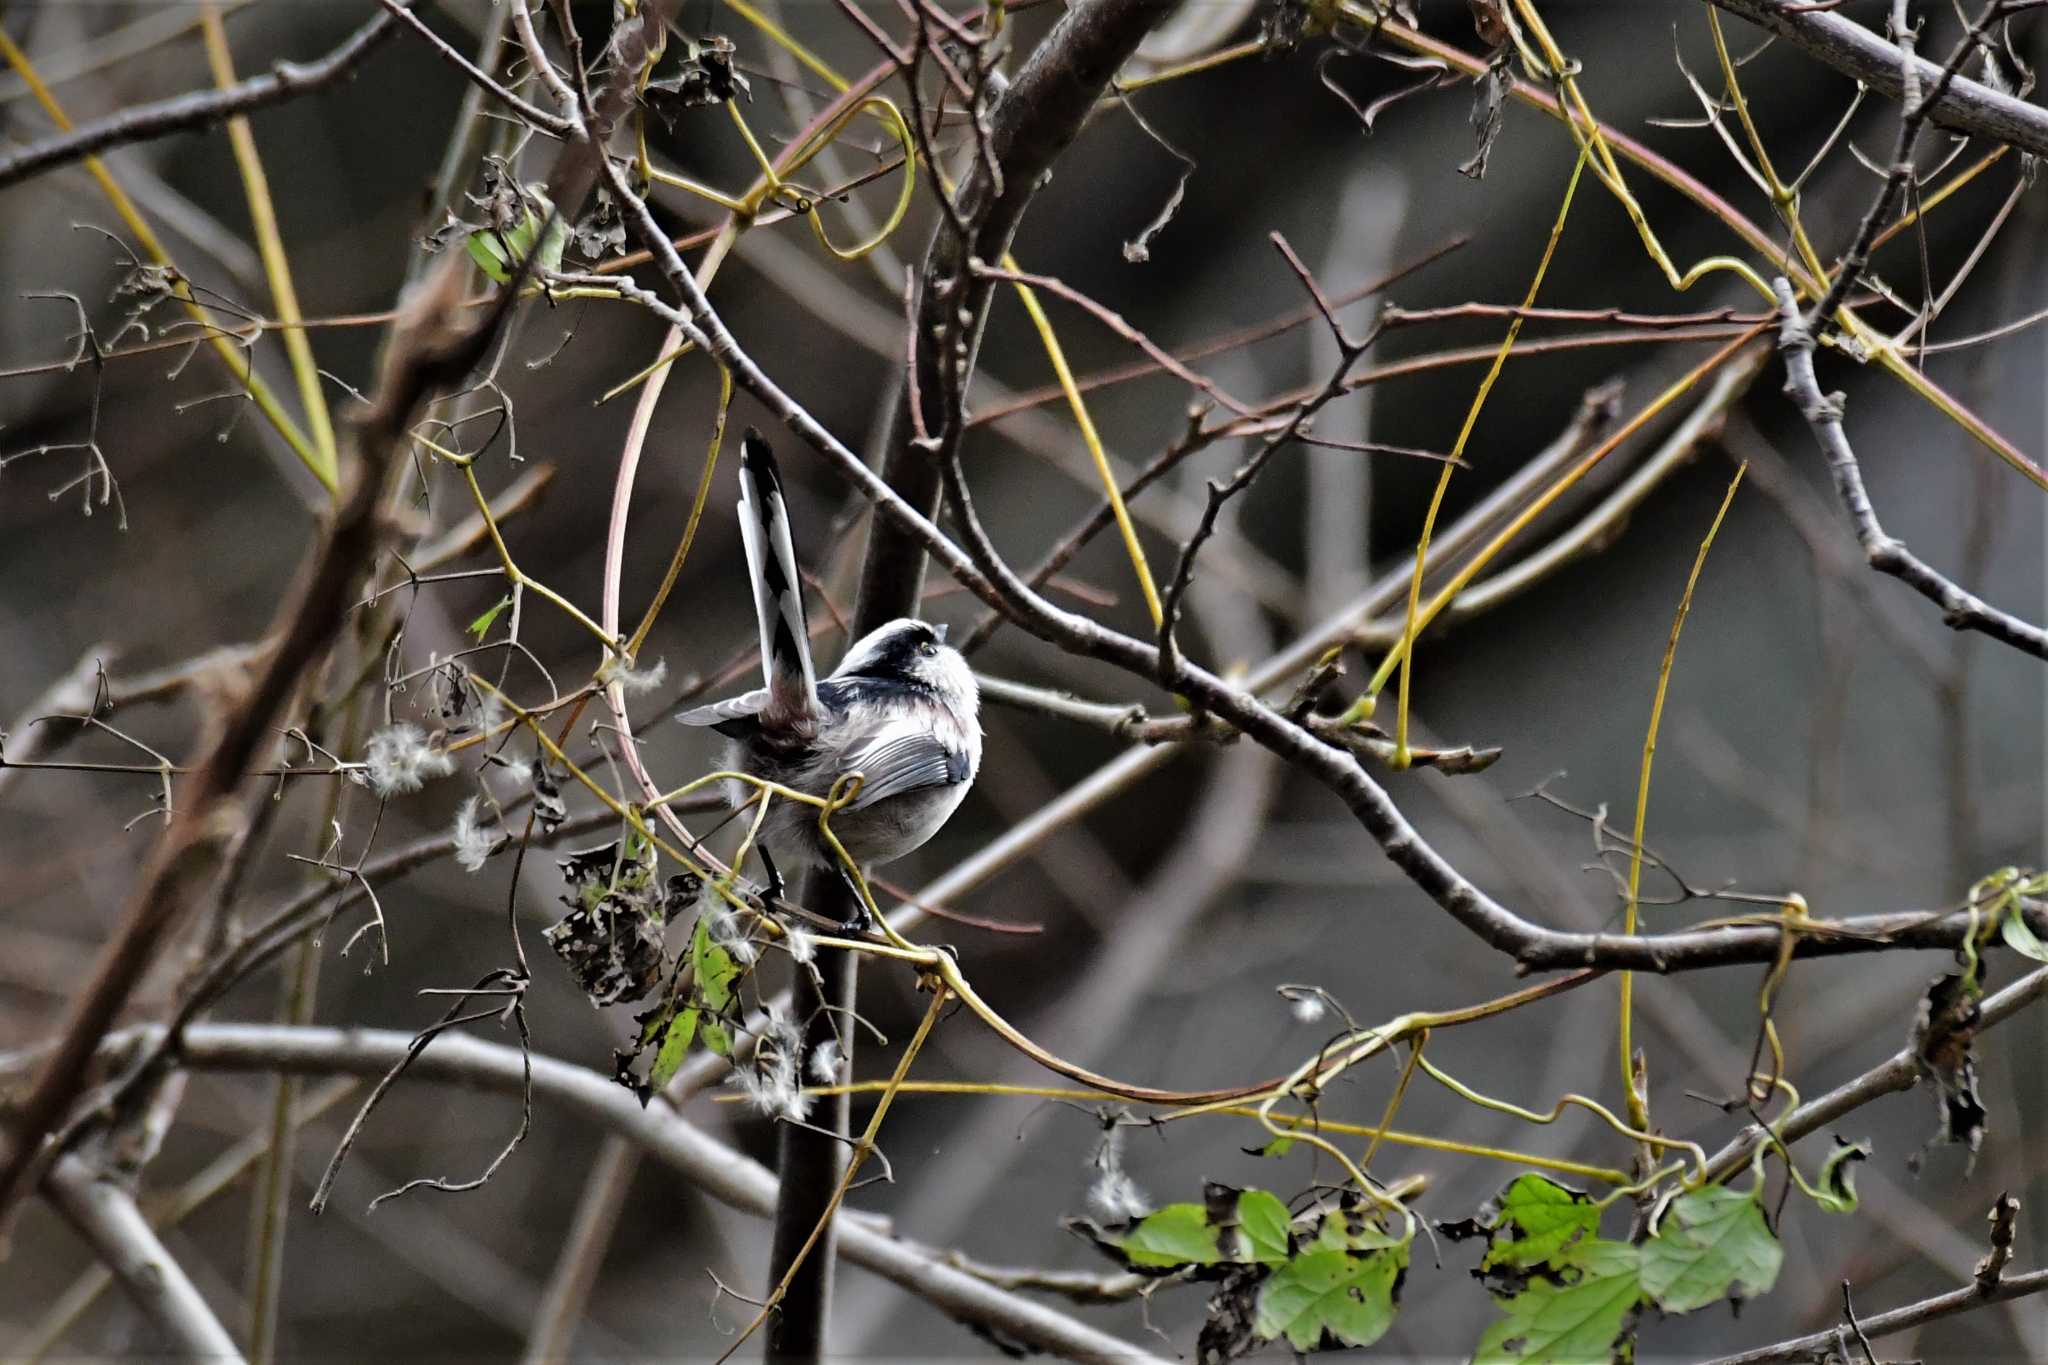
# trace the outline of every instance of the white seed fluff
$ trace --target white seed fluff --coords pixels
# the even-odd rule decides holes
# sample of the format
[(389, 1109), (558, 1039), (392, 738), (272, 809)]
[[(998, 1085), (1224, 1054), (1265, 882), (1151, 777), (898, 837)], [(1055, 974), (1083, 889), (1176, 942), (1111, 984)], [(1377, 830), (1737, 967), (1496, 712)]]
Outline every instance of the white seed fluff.
[(1089, 1192), (1089, 1203), (1106, 1217), (1116, 1219), (1133, 1219), (1145, 1216), (1151, 1209), (1149, 1200), (1129, 1175), (1120, 1171), (1104, 1171), (1097, 1178)]
[(664, 681), (667, 673), (665, 660), (658, 660), (648, 668), (638, 669), (621, 664), (615, 658), (601, 671), (600, 678), (607, 683), (616, 683), (628, 694), (642, 694), (658, 688)]
[(481, 818), (482, 799), (478, 796), (472, 796), (457, 809), (453, 832), (455, 859), (459, 866), (472, 873), (480, 871), (494, 849), (496, 841), (490, 832), (484, 828)]
[(1097, 1172), (1088, 1194), (1089, 1203), (1105, 1217), (1116, 1219), (1136, 1219), (1151, 1211), (1150, 1201), (1122, 1165), (1123, 1128), (1110, 1127), (1092, 1160)]
[(365, 752), (365, 769), (371, 788), (381, 797), (419, 791), (429, 779), (448, 775), (454, 771), (454, 762), (447, 754), (431, 750), (420, 727), (407, 723), (397, 723), (370, 736)]

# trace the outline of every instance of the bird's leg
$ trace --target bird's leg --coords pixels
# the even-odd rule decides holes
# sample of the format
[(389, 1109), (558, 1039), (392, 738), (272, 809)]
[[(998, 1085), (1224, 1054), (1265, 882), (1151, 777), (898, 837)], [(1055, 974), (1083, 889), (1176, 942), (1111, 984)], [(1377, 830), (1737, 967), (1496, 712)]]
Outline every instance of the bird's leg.
[(841, 879), (847, 890), (852, 909), (844, 924), (845, 929), (851, 934), (865, 934), (873, 928), (872, 918), (867, 907), (867, 903), (856, 880), (844, 865), (836, 864)]
[(756, 851), (768, 879), (764, 894), (766, 902), (772, 907), (784, 899), (787, 887), (784, 879), (765, 844), (756, 845)]

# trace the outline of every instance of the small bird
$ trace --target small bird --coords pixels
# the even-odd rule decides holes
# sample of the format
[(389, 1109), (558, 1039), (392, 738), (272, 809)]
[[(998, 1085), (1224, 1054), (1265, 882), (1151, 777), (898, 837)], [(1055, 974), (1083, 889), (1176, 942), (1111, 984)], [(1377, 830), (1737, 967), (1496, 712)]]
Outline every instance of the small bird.
[[(958, 807), (978, 772), (981, 752), (977, 681), (962, 654), (945, 644), (946, 627), (906, 617), (887, 623), (852, 644), (831, 676), (816, 680), (785, 498), (772, 450), (758, 432), (749, 428), (741, 441), (739, 520), (756, 612), (766, 686), (677, 716), (686, 725), (711, 728), (732, 739), (728, 767), (811, 795), (826, 797), (840, 778), (858, 770), (863, 782), (853, 802), (830, 816), (830, 830), (856, 862), (865, 868), (898, 859), (929, 841)], [(771, 804), (757, 840), (773, 900), (785, 890), (777, 856), (799, 866), (843, 867), (819, 832), (817, 807), (780, 798)], [(756, 799), (757, 788), (736, 780), (727, 782), (727, 799), (736, 808)], [(854, 920), (865, 924), (864, 906)]]

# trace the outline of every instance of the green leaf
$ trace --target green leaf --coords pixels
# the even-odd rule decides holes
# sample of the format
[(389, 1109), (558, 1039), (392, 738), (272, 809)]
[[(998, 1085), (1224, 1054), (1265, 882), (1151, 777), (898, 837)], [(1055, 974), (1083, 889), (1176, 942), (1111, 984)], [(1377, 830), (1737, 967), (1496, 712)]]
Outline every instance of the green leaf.
[(700, 1028), (706, 1047), (718, 1055), (730, 1058), (735, 1050), (731, 1030), (721, 1021), (708, 1017), (700, 1019)]
[(537, 264), (541, 271), (557, 274), (560, 270), (569, 235), (569, 225), (557, 216), (550, 223), (541, 241)]
[(730, 953), (711, 939), (708, 916), (700, 915), (692, 934), (691, 959), (696, 979), (697, 996), (703, 1003), (703, 1013), (698, 1025), (707, 1047), (722, 1056), (730, 1057), (733, 1050), (732, 1034), (725, 1019), (733, 1012), (734, 987), (743, 972)]
[(2022, 905), (2016, 898), (2011, 908), (2002, 921), (2001, 934), (2006, 944), (2015, 951), (2039, 962), (2048, 963), (2048, 944), (2044, 944), (2026, 922)]
[(1728, 1297), (1744, 1298), (1767, 1292), (1774, 1285), (1783, 1260), (1783, 1248), (1766, 1224), (1757, 1191), (1743, 1192), (1713, 1185), (1678, 1196), (1666, 1210), (1654, 1236), (1640, 1247), (1642, 1289), (1666, 1312), (1685, 1313)]
[[(470, 256), (490, 278), (499, 283), (509, 283), (519, 264), (531, 250), (540, 229), (541, 219), (528, 209), (518, 226), (502, 231), (491, 226), (471, 233), (466, 243)], [(558, 223), (550, 231), (542, 249), (538, 264), (547, 269), (558, 269), (566, 239), (566, 230)]]
[(1554, 1261), (1565, 1248), (1596, 1235), (1602, 1211), (1587, 1194), (1537, 1174), (1523, 1174), (1510, 1183), (1497, 1198), (1491, 1224), (1494, 1236), (1480, 1267), (1483, 1271), (1504, 1268), (1526, 1269)]
[(1595, 1238), (1572, 1245), (1560, 1256), (1555, 1278), (1534, 1277), (1502, 1305), (1507, 1316), (1490, 1327), (1480, 1340), (1473, 1365), (1511, 1362), (1520, 1365), (1582, 1365), (1588, 1361), (1633, 1359), (1633, 1342), (1625, 1340), (1631, 1314), (1641, 1296), (1635, 1247)]
[(1270, 1192), (1258, 1189), (1246, 1189), (1239, 1194), (1235, 1217), (1239, 1235), (1236, 1259), (1263, 1264), (1278, 1265), (1286, 1263), (1291, 1253), (1291, 1217), (1285, 1204)]
[(1295, 1351), (1370, 1345), (1386, 1333), (1395, 1318), (1395, 1295), (1409, 1257), (1405, 1242), (1361, 1257), (1337, 1250), (1309, 1250), (1275, 1269), (1258, 1292), (1253, 1331), (1269, 1340), (1284, 1335)]
[(741, 973), (727, 949), (711, 941), (708, 917), (700, 917), (693, 933), (692, 956), (697, 978), (698, 994), (709, 1008), (720, 1012), (732, 1003), (732, 986)]
[(660, 1046), (649, 1073), (647, 1084), (655, 1093), (663, 1090), (681, 1067), (697, 1030), (700, 1012), (695, 1006), (682, 1010), (669, 1020), (662, 1034)]
[(512, 604), (512, 599), (508, 594), (471, 622), (466, 629), (480, 644), (500, 614)]
[(506, 234), (500, 234), (495, 228), (484, 228), (468, 235), (465, 244), (469, 255), (488, 277), (499, 283), (507, 283), (511, 278), (510, 263), (512, 259), (506, 251)]
[(1849, 1143), (1837, 1137), (1837, 1146), (1824, 1161), (1820, 1171), (1820, 1197), (1816, 1202), (1827, 1212), (1842, 1214), (1853, 1213), (1859, 1203), (1854, 1184), (1855, 1163), (1868, 1159), (1872, 1150), (1868, 1142)]
[[(671, 1080), (687, 1051), (691, 1034), (695, 1032), (698, 1010), (693, 1006), (684, 1009), (683, 964), (678, 963), (661, 998), (634, 1018), (637, 1028), (631, 1047), (613, 1051), (613, 1080), (636, 1094), (644, 1107), (656, 1091)], [(635, 1071), (641, 1058), (658, 1045), (657, 1055), (645, 1077)]]
[(1269, 1267), (1286, 1263), (1293, 1251), (1293, 1223), (1286, 1204), (1269, 1192), (1257, 1189), (1244, 1190), (1214, 1182), (1205, 1185), (1205, 1202), (1172, 1204), (1131, 1222), (1102, 1226), (1083, 1219), (1070, 1220), (1067, 1226), (1094, 1242), (1100, 1250), (1132, 1269), (1155, 1272), (1240, 1266)]
[(1218, 1238), (1218, 1228), (1210, 1221), (1207, 1209), (1198, 1203), (1171, 1204), (1137, 1221), (1121, 1234), (1118, 1244), (1125, 1259), (1133, 1266), (1165, 1268), (1187, 1265), (1213, 1266), (1225, 1259)]
[(1390, 1234), (1367, 1216), (1363, 1199), (1348, 1197), (1339, 1207), (1317, 1210), (1313, 1235), (1301, 1239), (1305, 1245), (1320, 1249), (1356, 1252), (1373, 1251), (1405, 1246), (1406, 1240)]
[(1532, 1172), (1516, 1178), (1472, 1220), (1443, 1228), (1453, 1238), (1485, 1232), (1490, 1241), (1480, 1269), (1506, 1315), (1483, 1335), (1475, 1361), (1559, 1362), (1632, 1358), (1629, 1324), (1641, 1297), (1637, 1248), (1598, 1238), (1601, 1209), (1587, 1194)]
[(1241, 1148), (1247, 1155), (1276, 1158), (1286, 1156), (1298, 1139), (1290, 1136), (1281, 1136), (1273, 1139), (1265, 1145), (1255, 1148)]

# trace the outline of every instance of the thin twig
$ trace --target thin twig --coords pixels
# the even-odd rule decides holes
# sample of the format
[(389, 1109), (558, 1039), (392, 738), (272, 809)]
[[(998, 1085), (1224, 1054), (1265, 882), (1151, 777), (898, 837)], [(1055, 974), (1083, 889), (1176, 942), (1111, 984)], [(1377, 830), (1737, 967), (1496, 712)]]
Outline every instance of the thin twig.
[[(323, 1212), (344, 1161), (367, 1120), (390, 1088), (427, 1050), (442, 1033), (470, 1022), (513, 1016), (520, 1024), (522, 1065), (529, 1071), (522, 1107), (522, 1124), (517, 1134), (479, 1179), (455, 1185), (436, 1179), (414, 1180), (372, 1201), (370, 1207), (420, 1186), (451, 1190), (475, 1188), (485, 1182), (528, 1131), (531, 1122), (530, 1047), (522, 1011), (518, 1010), (525, 982), (505, 970), (495, 970), (483, 976), (471, 990), (460, 993), (440, 1020), (414, 1035), (404, 1055), (395, 1061), (380, 1079), (345, 1130), (308, 1203), (314, 1213)], [(510, 1004), (464, 1012), (472, 994), (500, 995), (508, 982), (514, 987)]]
[[(446, 62), (462, 73), (473, 87), (488, 94), (524, 122), (558, 136), (564, 136), (571, 130), (571, 121), (547, 112), (520, 97), (471, 61), (440, 37), (408, 10), (411, 0), (378, 0), (388, 13), (401, 19)], [(523, 0), (506, 0), (515, 13), (524, 9)]]
[(1993, 607), (1948, 579), (1884, 531), (1863, 481), (1861, 467), (1844, 431), (1842, 395), (1822, 395), (1814, 365), (1815, 337), (1808, 319), (1800, 314), (1790, 283), (1781, 277), (1774, 282), (1780, 305), (1779, 345), (1786, 361), (1786, 390), (1814, 433), (1857, 537), (1872, 568), (1896, 577), (1942, 609), (1943, 622), (1956, 630), (1974, 630), (2038, 658), (2048, 659), (2048, 631)]
[(1913, 157), (1929, 114), (1958, 76), (1960, 68), (1976, 50), (1983, 28), (2003, 11), (2001, 0), (1992, 0), (1976, 23), (1971, 25), (1949, 60), (1927, 78), (1914, 49), (1918, 29), (1910, 20), (1906, 0), (1893, 0), (1891, 22), (1896, 50), (1895, 65), (1902, 108), (1895, 150), (1884, 182), (1865, 215), (1825, 295), (1809, 316), (1809, 326), (1817, 326), (1832, 318), (1863, 277), (1877, 237), (1897, 197), (1917, 177)]
[(1081, 291), (1053, 277), (1025, 271), (1007, 269), (976, 262), (971, 267), (976, 275), (1025, 285), (1054, 294), (1083, 309), (1121, 338), (1145, 352), (1154, 365), (1204, 393), (1220, 405), (1241, 416), (1251, 415), (1254, 409), (1232, 397), (1211, 380), (1188, 367), (1113, 310)]
[[(231, 116), (279, 104), (318, 91), (349, 77), (395, 30), (392, 11), (375, 15), (326, 56), (308, 64), (278, 61), (269, 72), (220, 89), (194, 92), (131, 108), (0, 155), (0, 188), (114, 147), (182, 131), (210, 126)], [(384, 0), (389, 10), (399, 13), (413, 0)]]
[(549, 1365), (571, 1358), (571, 1349), (619, 1215), (639, 1165), (639, 1149), (619, 1136), (608, 1134), (591, 1165), (558, 1258), (534, 1313), (522, 1359), (528, 1365)]
[(1199, 551), (1215, 530), (1217, 518), (1227, 503), (1250, 487), (1278, 451), (1294, 439), (1324, 407), (1344, 393), (1349, 374), (1377, 338), (1381, 329), (1376, 322), (1363, 338), (1352, 338), (1341, 324), (1330, 301), (1283, 236), (1277, 230), (1269, 236), (1287, 264), (1304, 285), (1336, 344), (1339, 359), (1321, 388), (1298, 407), (1226, 480), (1207, 484), (1207, 500), (1196, 529), (1183, 546), (1166, 593), (1157, 637), (1158, 675), (1161, 686), (1171, 690), (1180, 663), (1175, 633), (1182, 602), (1190, 585)]

